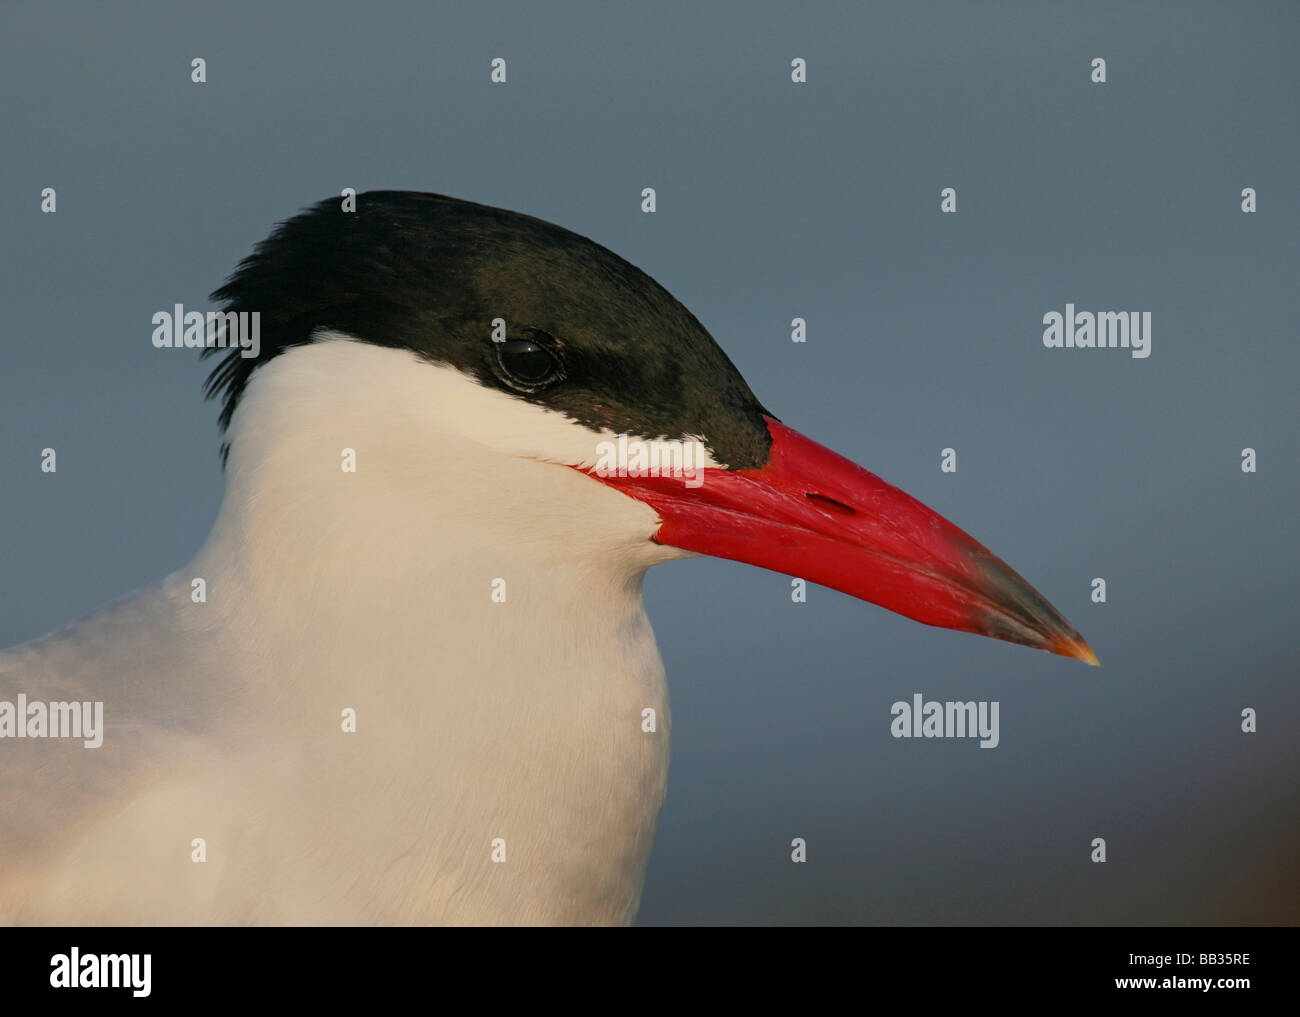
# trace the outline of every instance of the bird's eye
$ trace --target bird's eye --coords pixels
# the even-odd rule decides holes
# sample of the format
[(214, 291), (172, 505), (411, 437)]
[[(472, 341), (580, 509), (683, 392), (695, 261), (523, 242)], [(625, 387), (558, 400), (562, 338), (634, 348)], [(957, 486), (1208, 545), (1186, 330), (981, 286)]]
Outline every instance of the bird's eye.
[(533, 391), (563, 378), (563, 369), (556, 355), (539, 343), (530, 340), (512, 339), (494, 344), (499, 365), (507, 381), (526, 391)]

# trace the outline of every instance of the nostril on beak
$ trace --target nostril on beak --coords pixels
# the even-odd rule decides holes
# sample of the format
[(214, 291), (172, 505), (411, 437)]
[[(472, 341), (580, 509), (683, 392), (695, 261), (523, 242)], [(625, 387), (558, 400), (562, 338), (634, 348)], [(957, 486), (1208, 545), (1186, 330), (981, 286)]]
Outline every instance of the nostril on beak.
[(820, 494), (806, 492), (805, 497), (814, 504), (825, 511), (843, 515), (857, 515), (856, 509), (836, 500)]

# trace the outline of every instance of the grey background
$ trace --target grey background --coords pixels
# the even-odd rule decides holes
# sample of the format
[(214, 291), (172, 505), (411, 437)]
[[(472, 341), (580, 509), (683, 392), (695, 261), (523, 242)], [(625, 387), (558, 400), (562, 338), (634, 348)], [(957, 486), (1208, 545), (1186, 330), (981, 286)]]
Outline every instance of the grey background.
[[(646, 594), (670, 677), (674, 722), (672, 777), (640, 914), (641, 923), (1293, 923), (1298, 919), (1296, 513), (1297, 23), (1294, 4), (673, 4), (522, 4), (104, 5), (6, 2), (0, 10), (4, 326), (0, 341), (0, 646), (28, 639), (186, 563), (210, 528), (222, 494), (214, 404), (202, 402), (196, 353), (152, 348), (150, 315), (179, 301), (195, 309), (275, 222), (344, 187), (428, 189), (534, 214), (594, 238), (648, 271), (697, 314), (776, 414), (940, 510), (1023, 572), (1093, 643), (1101, 669), (988, 640), (927, 628), (819, 587), (794, 606), (786, 578), (735, 564), (699, 559), (651, 571)], [(1001, 747), (889, 737), (890, 703), (914, 694), (1001, 701)], [(1152, 310), (1154, 354), (1042, 348), (1041, 315), (1070, 301), (1087, 310)], [(957, 188), (959, 213), (939, 215), (939, 190)], [(1089, 603), (1091, 577), (1108, 579), (1110, 603)], [(658, 188), (658, 214), (639, 212), (641, 187)], [(790, 84), (790, 59), (808, 59), (808, 85)], [(508, 59), (508, 85), (488, 83), (494, 56)], [(1239, 733), (1242, 707), (1259, 710), (1259, 733)], [(1108, 839), (1109, 863), (1088, 862), (1092, 837)], [(1108, 84), (1089, 83), (1092, 57), (1108, 59)], [(808, 319), (808, 344), (789, 342), (789, 320)], [(1259, 213), (1239, 212), (1242, 187), (1258, 189)], [(940, 473), (939, 450), (958, 449), (958, 473)], [(44, 446), (58, 449), (58, 474), (38, 471)], [(57, 214), (38, 211), (44, 186), (58, 188)], [(1242, 447), (1258, 449), (1259, 473), (1240, 472)], [(808, 864), (788, 860), (794, 836), (807, 838)], [(208, 83), (189, 82), (192, 57), (207, 59)]]

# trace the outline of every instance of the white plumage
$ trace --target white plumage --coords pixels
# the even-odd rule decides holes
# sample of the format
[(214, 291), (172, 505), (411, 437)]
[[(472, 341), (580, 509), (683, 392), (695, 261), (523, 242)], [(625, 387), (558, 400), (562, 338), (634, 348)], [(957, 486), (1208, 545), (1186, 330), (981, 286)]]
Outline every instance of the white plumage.
[[(104, 701), (106, 734), (99, 750), (66, 740), (22, 740), (0, 745), (0, 920), (23, 923), (572, 923), (629, 921), (635, 913), (667, 773), (669, 720), (663, 669), (640, 597), (645, 568), (685, 553), (650, 542), (659, 520), (653, 510), (561, 464), (591, 463), (602, 435), (410, 353), (328, 336), (283, 354), (257, 371), (232, 422), (227, 493), (211, 535), (194, 562), (150, 588), (49, 636), (0, 654), (0, 688), (32, 698)], [(191, 601), (192, 579), (206, 580), (206, 604)], [(342, 732), (343, 709), (356, 710), (357, 732)], [(356, 473), (340, 469), (344, 448), (356, 450)], [(506, 603), (491, 600), (492, 580), (505, 579)], [(644, 708), (657, 711), (656, 732), (641, 729)], [(195, 837), (206, 843), (206, 862), (191, 861)], [(495, 838), (505, 839), (506, 862), (492, 861)]]

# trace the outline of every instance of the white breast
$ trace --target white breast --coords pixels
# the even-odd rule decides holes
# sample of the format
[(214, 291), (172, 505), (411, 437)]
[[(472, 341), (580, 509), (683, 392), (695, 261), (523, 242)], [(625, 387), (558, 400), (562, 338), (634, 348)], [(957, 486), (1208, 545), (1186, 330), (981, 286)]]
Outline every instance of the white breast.
[[(0, 840), (0, 917), (19, 922), (116, 923), (553, 923), (626, 922), (634, 915), (667, 773), (669, 717), (662, 665), (640, 599), (644, 568), (680, 553), (649, 542), (658, 522), (652, 510), (562, 465), (603, 437), (400, 351), (337, 340), (289, 351), (258, 371), (234, 420), (228, 492), (212, 536), (192, 566), (73, 629), (0, 655), (0, 680), (8, 691), (104, 700), (107, 731), (100, 750), (49, 741), (0, 744), (0, 802), (7, 816), (40, 814), (46, 818)], [(206, 581), (207, 603), (190, 598), (194, 578)], [(356, 473), (340, 469), (344, 448), (356, 451)], [(342, 731), (345, 710), (356, 711), (356, 732)], [(207, 861), (191, 860), (201, 837)]]

